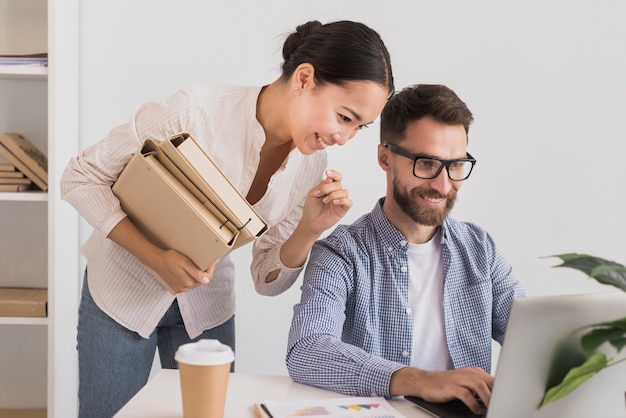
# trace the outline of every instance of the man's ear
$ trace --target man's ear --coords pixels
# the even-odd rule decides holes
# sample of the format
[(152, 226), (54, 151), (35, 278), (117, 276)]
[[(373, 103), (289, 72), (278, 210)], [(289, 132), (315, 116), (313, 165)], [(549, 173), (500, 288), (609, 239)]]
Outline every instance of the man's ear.
[(382, 144), (378, 144), (378, 153), (377, 157), (379, 166), (386, 172), (391, 170), (390, 159), (390, 154), (389, 149)]
[(302, 63), (295, 70), (293, 75), (294, 87), (297, 87), (301, 90), (307, 89), (311, 89), (315, 87), (315, 79), (314, 81), (315, 70), (312, 64), (306, 63)]

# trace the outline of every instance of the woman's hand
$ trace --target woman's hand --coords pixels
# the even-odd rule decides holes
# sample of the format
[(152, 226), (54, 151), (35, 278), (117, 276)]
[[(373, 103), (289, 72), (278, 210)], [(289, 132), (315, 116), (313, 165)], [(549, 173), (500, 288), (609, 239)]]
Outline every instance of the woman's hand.
[[(287, 267), (294, 268), (303, 266), (314, 243), (322, 233), (337, 223), (347, 212), (352, 207), (352, 202), (349, 198), (349, 192), (343, 187), (341, 182), (342, 178), (341, 174), (333, 170), (327, 170), (325, 179), (321, 182), (308, 193), (304, 205), (303, 213), (299, 223), (292, 234), (282, 245), (280, 251), (281, 262)], [(274, 281), (278, 276), (279, 270), (269, 272), (265, 279), (267, 283)]]
[(158, 258), (159, 262), (152, 268), (154, 273), (163, 281), (170, 292), (175, 293), (185, 292), (202, 285), (209, 283), (212, 278), (215, 267), (219, 260), (216, 261), (204, 271), (200, 270), (191, 260), (182, 254), (174, 250), (165, 250), (162, 257)]
[(348, 190), (344, 189), (341, 181), (343, 176), (338, 172), (333, 170), (325, 170), (326, 178), (310, 191), (307, 196), (304, 206), (303, 214), (299, 226), (318, 236), (338, 222), (348, 211), (352, 207), (352, 202), (349, 198), (349, 194)]
[(215, 267), (219, 260), (216, 261), (204, 271), (200, 270), (189, 258), (174, 250), (164, 250), (150, 242), (133, 224), (127, 216), (119, 222), (108, 235), (110, 239), (131, 253), (148, 269), (159, 277), (166, 288), (173, 293), (184, 292), (209, 282), (212, 278)]

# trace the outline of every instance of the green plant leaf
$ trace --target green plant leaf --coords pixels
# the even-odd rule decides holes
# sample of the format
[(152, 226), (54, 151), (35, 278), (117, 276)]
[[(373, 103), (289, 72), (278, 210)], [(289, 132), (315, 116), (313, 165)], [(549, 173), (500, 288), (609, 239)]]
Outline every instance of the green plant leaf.
[(565, 254), (553, 255), (549, 257), (556, 257), (561, 259), (563, 263), (553, 267), (566, 267), (578, 270), (583, 272), (592, 278), (603, 284), (614, 286), (626, 292), (626, 268), (624, 265), (598, 257), (592, 256), (587, 254), (569, 253)]
[(581, 346), (584, 352), (587, 357), (591, 356), (600, 346), (606, 342), (610, 343), (619, 353), (626, 343), (626, 329), (622, 327), (622, 323), (626, 317), (624, 319), (610, 323), (596, 324), (592, 330), (581, 337)]
[(580, 366), (571, 369), (559, 384), (548, 389), (545, 393), (541, 403), (538, 408), (541, 408), (567, 395), (577, 388), (583, 383), (595, 375), (599, 371), (607, 367), (609, 360), (604, 353), (596, 353), (590, 357)]

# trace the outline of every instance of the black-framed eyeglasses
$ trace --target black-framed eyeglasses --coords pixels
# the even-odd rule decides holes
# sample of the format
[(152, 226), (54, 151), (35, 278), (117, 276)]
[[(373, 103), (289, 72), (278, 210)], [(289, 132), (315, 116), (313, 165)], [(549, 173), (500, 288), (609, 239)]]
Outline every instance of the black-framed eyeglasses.
[(469, 177), (476, 162), (476, 160), (467, 152), (467, 158), (449, 160), (445, 160), (433, 157), (412, 154), (400, 147), (392, 144), (384, 144), (391, 152), (413, 160), (413, 175), (418, 178), (427, 180), (435, 178), (440, 174), (441, 170), (445, 167), (450, 180), (455, 181), (461, 181), (465, 180)]

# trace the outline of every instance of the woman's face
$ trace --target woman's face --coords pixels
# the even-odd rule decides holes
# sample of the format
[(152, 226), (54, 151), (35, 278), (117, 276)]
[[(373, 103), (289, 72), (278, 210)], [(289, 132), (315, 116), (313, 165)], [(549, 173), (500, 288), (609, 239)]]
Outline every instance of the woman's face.
[(290, 119), (291, 133), (295, 147), (303, 154), (308, 155), (332, 145), (343, 145), (355, 135), (360, 129), (374, 121), (381, 112), (387, 100), (388, 92), (386, 87), (378, 83), (370, 81), (351, 81), (341, 86), (333, 84), (319, 85), (306, 84), (295, 92), (297, 96), (290, 108)]

